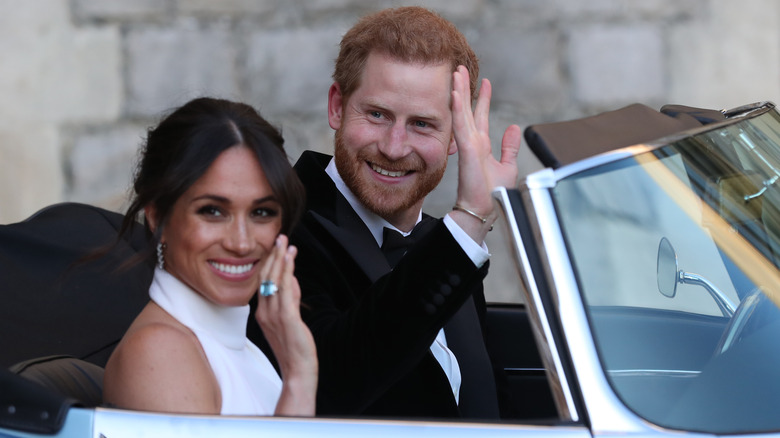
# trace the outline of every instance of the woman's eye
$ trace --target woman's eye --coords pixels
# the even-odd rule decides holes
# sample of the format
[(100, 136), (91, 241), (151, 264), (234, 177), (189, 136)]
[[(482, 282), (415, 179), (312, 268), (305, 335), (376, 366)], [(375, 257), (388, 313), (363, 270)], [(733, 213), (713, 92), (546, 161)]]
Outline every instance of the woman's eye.
[(217, 217), (222, 215), (221, 211), (216, 207), (214, 206), (208, 205), (202, 207), (198, 209), (197, 213), (200, 215)]
[(265, 208), (259, 208), (254, 210), (253, 215), (255, 217), (262, 218), (266, 218), (275, 217), (278, 215), (278, 211), (276, 209), (264, 207)]

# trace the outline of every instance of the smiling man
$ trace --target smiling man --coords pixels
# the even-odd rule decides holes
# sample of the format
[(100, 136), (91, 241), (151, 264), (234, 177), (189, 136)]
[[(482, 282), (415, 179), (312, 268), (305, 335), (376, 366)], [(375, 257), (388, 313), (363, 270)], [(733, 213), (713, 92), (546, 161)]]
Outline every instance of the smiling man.
[[(423, 8), (407, 7), (381, 11), (362, 19), (343, 36), (328, 97), (328, 122), (335, 131), (334, 157), (309, 151), (303, 154), (295, 167), (307, 190), (307, 212), (291, 239), (299, 251), (295, 270), (303, 295), (302, 315), (313, 332), (321, 365), (317, 406), (319, 414), (342, 415), (498, 418), (498, 406), (492, 368), (485, 348), (479, 314), (484, 310), (483, 280), (487, 272), (489, 255), (483, 241), (497, 215), (489, 193), (497, 185), (514, 185), (517, 177), (516, 159), (521, 135), (519, 126), (511, 126), (504, 135), (500, 162), (491, 155), (488, 126), (491, 85), (484, 80), (474, 111), (471, 104), (477, 85), (478, 61), (463, 35), (449, 21)], [(459, 162), (458, 195), (452, 211), (440, 220), (421, 213), (424, 199), (441, 181), (449, 155), (457, 153)]]

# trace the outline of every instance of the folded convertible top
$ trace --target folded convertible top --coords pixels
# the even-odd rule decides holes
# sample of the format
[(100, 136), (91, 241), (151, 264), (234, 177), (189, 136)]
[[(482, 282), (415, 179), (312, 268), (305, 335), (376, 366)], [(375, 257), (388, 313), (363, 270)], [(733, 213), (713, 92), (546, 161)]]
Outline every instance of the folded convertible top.
[(557, 168), (605, 152), (628, 146), (644, 143), (720, 120), (726, 120), (724, 115), (721, 111), (695, 108), (678, 105), (668, 105), (663, 107), (660, 112), (641, 104), (634, 104), (623, 108), (584, 118), (568, 121), (531, 125), (524, 130), (524, 137), (530, 148), (545, 167)]

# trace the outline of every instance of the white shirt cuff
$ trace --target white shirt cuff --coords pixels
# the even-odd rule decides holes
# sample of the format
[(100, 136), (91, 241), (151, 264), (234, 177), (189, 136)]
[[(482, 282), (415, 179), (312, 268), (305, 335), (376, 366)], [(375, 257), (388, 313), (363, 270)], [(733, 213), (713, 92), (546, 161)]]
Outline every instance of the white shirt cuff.
[(444, 216), (443, 222), (455, 239), (478, 269), (491, 257), (484, 242), (480, 245), (478, 245), (448, 214)]

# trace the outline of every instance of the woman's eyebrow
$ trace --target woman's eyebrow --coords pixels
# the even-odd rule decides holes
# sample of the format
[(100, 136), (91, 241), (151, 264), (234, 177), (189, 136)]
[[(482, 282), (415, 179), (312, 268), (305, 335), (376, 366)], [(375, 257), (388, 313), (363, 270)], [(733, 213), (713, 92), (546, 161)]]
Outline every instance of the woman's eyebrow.
[[(229, 198), (223, 196), (211, 194), (202, 194), (204, 195), (196, 196), (190, 201), (193, 202), (204, 200), (211, 200), (215, 202), (226, 204), (230, 204), (231, 202)], [(273, 194), (267, 196), (253, 200), (253, 204), (258, 204), (270, 201), (278, 202), (277, 197)]]

